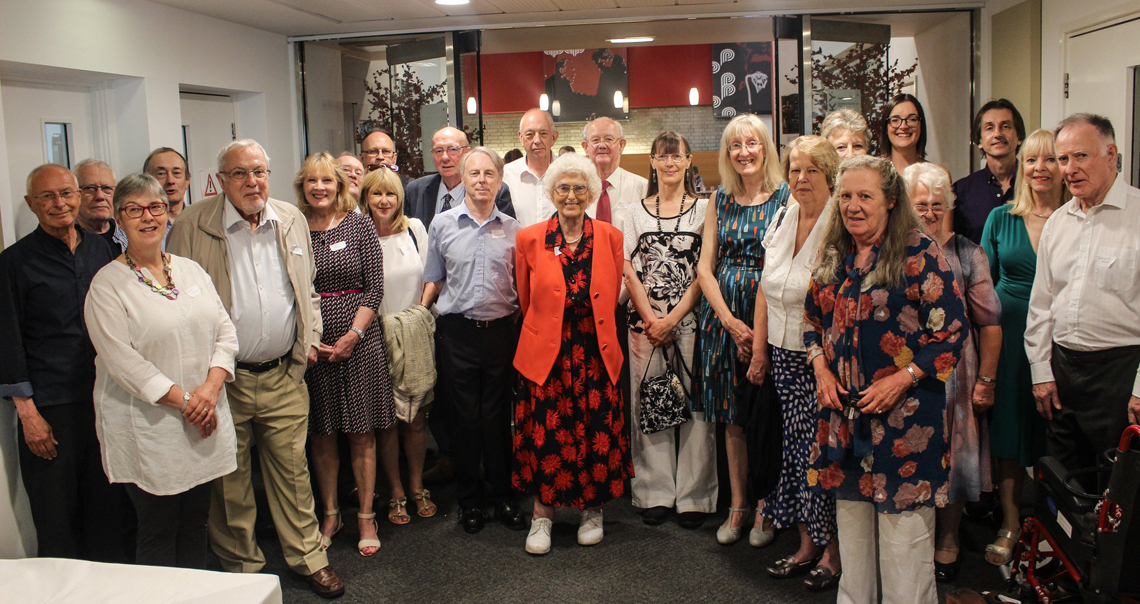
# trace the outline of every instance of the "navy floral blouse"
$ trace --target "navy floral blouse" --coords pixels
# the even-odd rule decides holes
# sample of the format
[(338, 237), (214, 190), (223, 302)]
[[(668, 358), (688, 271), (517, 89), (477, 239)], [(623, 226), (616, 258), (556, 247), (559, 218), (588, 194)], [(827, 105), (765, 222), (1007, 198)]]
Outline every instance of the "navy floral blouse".
[(949, 264), (932, 238), (913, 229), (908, 238), (904, 288), (867, 284), (867, 271), (854, 268), (854, 247), (847, 253), (845, 274), (838, 284), (825, 285), (814, 275), (805, 304), (804, 342), (810, 358), (823, 353), (840, 384), (850, 391), (863, 391), (875, 381), (901, 371), (912, 361), (927, 374), (889, 413), (864, 415), (846, 421), (838, 410), (820, 408), (817, 437), (811, 447), (807, 483), (842, 500), (873, 502), (880, 513), (897, 513), (947, 503), (949, 456), (945, 433), (945, 384), (956, 364), (969, 327), (964, 305)]

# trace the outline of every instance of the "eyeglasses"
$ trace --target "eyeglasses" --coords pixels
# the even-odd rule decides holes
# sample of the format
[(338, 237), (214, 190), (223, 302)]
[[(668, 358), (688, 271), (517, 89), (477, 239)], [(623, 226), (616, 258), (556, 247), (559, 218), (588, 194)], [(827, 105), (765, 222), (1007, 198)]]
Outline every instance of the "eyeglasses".
[(386, 149), (371, 149), (362, 151), (362, 153), (364, 156), (373, 158), (379, 155), (386, 157), (391, 157), (395, 155), (396, 152), (393, 148), (392, 150)]
[(114, 187), (107, 185), (84, 185), (79, 187), (80, 191), (84, 194), (89, 195), (94, 195), (97, 190), (101, 190), (104, 195), (108, 196), (112, 196), (114, 192)]
[(260, 168), (252, 170), (247, 170), (242, 168), (238, 168), (228, 172), (220, 171), (219, 173), (227, 176), (233, 180), (239, 182), (247, 181), (251, 176), (255, 179), (260, 180), (267, 178), (272, 172), (268, 169)]
[(608, 135), (607, 137), (594, 137), (590, 138), (587, 142), (589, 146), (595, 146), (603, 143), (607, 146), (612, 146), (616, 144), (620, 140)]
[(59, 192), (48, 192), (42, 193), (32, 198), (42, 203), (53, 203), (58, 199), (69, 202), (79, 195), (79, 191), (67, 189)]
[(905, 117), (895, 116), (891, 116), (888, 120), (889, 125), (893, 128), (897, 129), (905, 122), (908, 127), (914, 128), (921, 122), (920, 118), (916, 115), (913, 114)]
[(922, 203), (920, 204), (915, 204), (914, 209), (917, 213), (921, 214), (929, 212), (936, 213), (943, 213), (946, 209), (946, 205), (942, 203), (938, 203), (928, 204)]
[(431, 150), (432, 155), (436, 156), (440, 156), (446, 153), (447, 155), (454, 156), (459, 154), (462, 150), (470, 148), (465, 144), (464, 146), (460, 146), (438, 147)]
[(565, 197), (569, 195), (572, 190), (575, 196), (581, 196), (586, 194), (589, 189), (587, 185), (579, 184), (573, 186), (566, 184), (561, 184), (554, 187), (554, 191), (558, 193), (560, 196)]
[(150, 173), (157, 179), (162, 180), (166, 179), (168, 175), (173, 178), (178, 179), (182, 179), (184, 176), (184, 171), (177, 169), (168, 172), (166, 169), (157, 169)]
[(343, 166), (339, 169), (346, 175), (349, 176), (355, 176), (359, 177), (364, 175), (364, 171), (361, 169), (354, 168), (347, 166)]
[(651, 156), (653, 160), (666, 164), (671, 160), (673, 164), (680, 164), (690, 156), (686, 154), (672, 153), (674, 154), (660, 154)]
[(130, 218), (135, 219), (142, 217), (144, 210), (148, 212), (153, 217), (159, 217), (165, 215), (168, 209), (168, 205), (164, 202), (156, 202), (146, 206), (132, 205), (125, 205), (122, 209), (123, 214)]
[(761, 146), (760, 141), (752, 140), (744, 144), (737, 142), (731, 143), (729, 147), (730, 152), (740, 152), (741, 150), (746, 148), (750, 152), (756, 152)]

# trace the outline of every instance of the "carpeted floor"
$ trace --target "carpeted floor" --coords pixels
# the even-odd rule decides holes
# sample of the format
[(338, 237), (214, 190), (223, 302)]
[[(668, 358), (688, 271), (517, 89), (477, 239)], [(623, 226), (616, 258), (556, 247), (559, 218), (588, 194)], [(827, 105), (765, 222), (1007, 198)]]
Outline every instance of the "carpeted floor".
[[(605, 506), (605, 540), (592, 548), (576, 544), (577, 511), (558, 510), (551, 554), (537, 558), (524, 553), (525, 531), (512, 531), (492, 522), (478, 535), (466, 535), (455, 521), (454, 482), (433, 487), (432, 492), (441, 512), (433, 519), (421, 519), (410, 509), (413, 519), (409, 525), (395, 526), (383, 520), (380, 527), (381, 551), (371, 558), (361, 558), (356, 551), (357, 534), (354, 510), (344, 506), (346, 524), (329, 551), (330, 564), (347, 584), (346, 594), (337, 602), (433, 602), (540, 602), (596, 603), (624, 602), (834, 603), (835, 592), (809, 593), (797, 579), (778, 581), (768, 577), (763, 567), (796, 550), (798, 537), (794, 531), (783, 531), (773, 545), (759, 550), (749, 546), (746, 538), (733, 546), (719, 546), (714, 531), (727, 515), (724, 509), (697, 530), (682, 529), (672, 519), (662, 526), (645, 526), (626, 497)], [(977, 590), (1001, 588), (999, 571), (983, 561), (981, 553), (995, 531), (991, 521), (979, 522), (967, 519), (963, 526), (963, 566), (960, 581), (949, 587), (968, 587)], [(286, 604), (324, 601), (308, 591), (307, 583), (286, 569), (275, 537), (259, 540), (269, 563), (264, 571), (280, 576)]]

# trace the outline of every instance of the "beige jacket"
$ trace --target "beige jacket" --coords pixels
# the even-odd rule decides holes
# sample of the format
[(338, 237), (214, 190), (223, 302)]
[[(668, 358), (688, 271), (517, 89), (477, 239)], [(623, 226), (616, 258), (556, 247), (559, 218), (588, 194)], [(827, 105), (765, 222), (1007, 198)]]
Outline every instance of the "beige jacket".
[[(278, 243), (297, 302), (296, 324), (296, 337), (292, 352), (289, 375), (299, 383), (303, 378), (309, 350), (319, 345), (322, 329), (319, 296), (312, 285), (316, 270), (306, 218), (294, 204), (270, 198), (267, 203), (271, 205), (279, 218), (281, 228), (277, 230)], [(188, 206), (174, 223), (168, 236), (166, 251), (195, 260), (209, 274), (227, 311), (232, 310), (232, 287), (227, 243), (224, 230), (224, 195), (216, 195)]]
[(421, 305), (417, 304), (403, 311), (383, 314), (380, 318), (386, 346), (389, 369), (398, 419), (410, 424), (421, 407), (431, 404), (436, 378), (434, 347), (435, 322), (431, 311)]

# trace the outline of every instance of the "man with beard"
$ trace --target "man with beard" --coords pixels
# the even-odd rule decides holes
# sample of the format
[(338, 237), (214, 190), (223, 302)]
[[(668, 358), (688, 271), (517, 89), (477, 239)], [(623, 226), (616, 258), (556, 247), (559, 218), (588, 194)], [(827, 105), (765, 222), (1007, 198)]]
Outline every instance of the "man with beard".
[(987, 163), (983, 168), (955, 182), (953, 188), (957, 201), (952, 212), (946, 214), (946, 220), (952, 221), (950, 229), (979, 244), (987, 217), (993, 209), (1013, 199), (1017, 167), (1017, 151), (1026, 134), (1023, 119), (1018, 111), (1010, 101), (1003, 98), (987, 102), (978, 112), (973, 121), (971, 140), (981, 151)]

